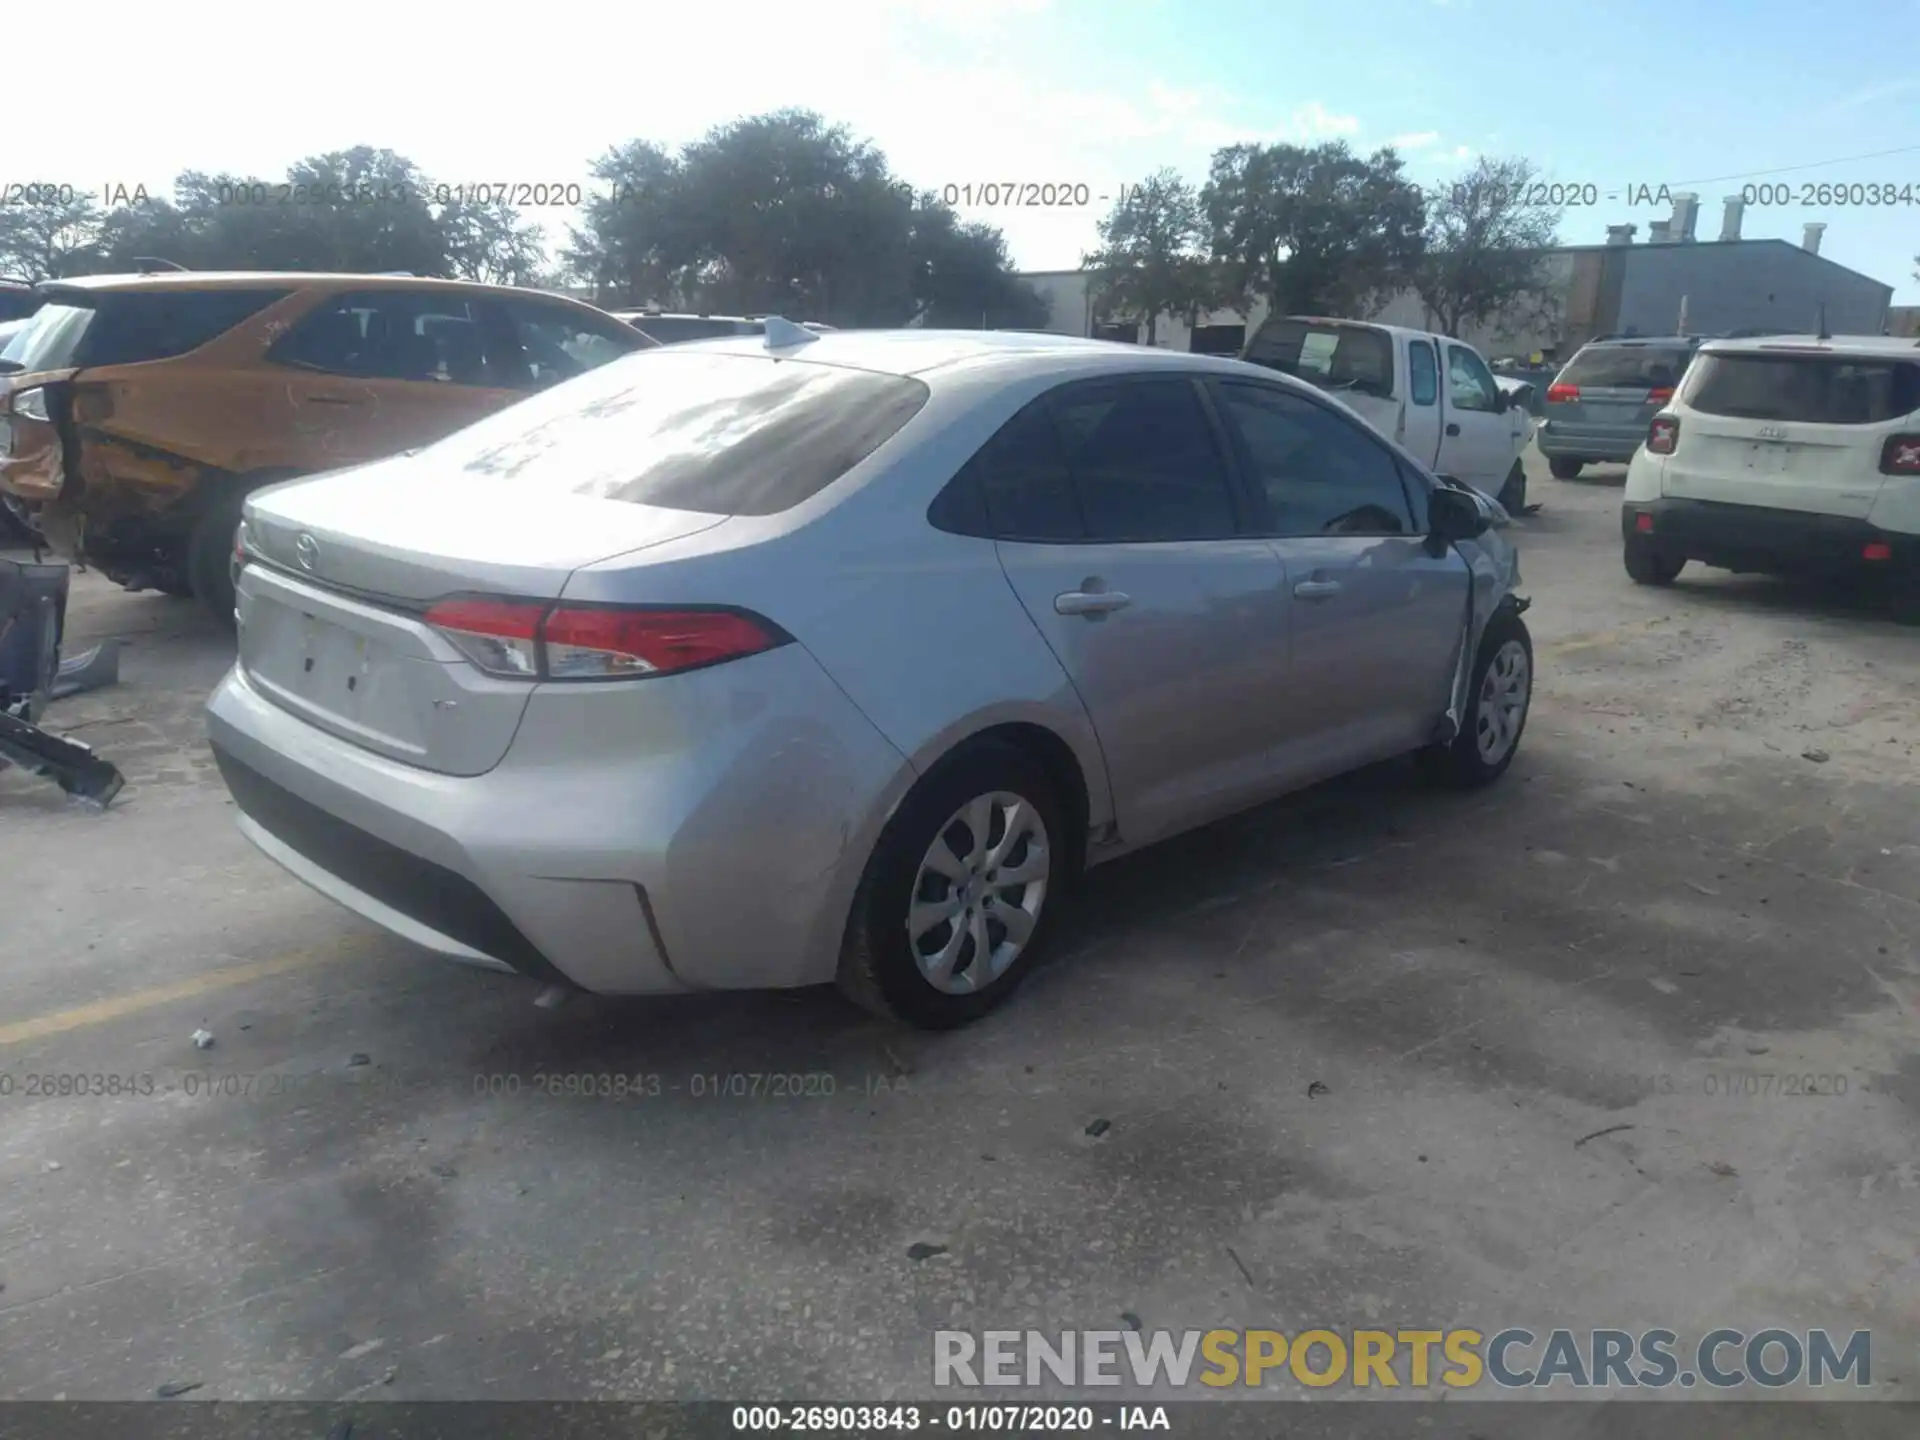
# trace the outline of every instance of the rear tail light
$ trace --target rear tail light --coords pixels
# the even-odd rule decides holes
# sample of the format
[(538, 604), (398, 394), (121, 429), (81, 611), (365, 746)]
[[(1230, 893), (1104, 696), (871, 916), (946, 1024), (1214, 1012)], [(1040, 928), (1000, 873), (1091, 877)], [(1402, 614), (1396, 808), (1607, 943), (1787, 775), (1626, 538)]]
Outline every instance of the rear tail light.
[(1635, 528), (1637, 533), (1646, 534), (1652, 534), (1655, 528), (1654, 516), (1648, 512), (1642, 512), (1635, 517)]
[(1920, 435), (1907, 434), (1891, 436), (1884, 443), (1879, 466), (1881, 473), (1891, 475), (1920, 475)]
[(1673, 387), (1653, 388), (1647, 394), (1645, 403), (1658, 404), (1666, 404), (1672, 400), (1675, 392)]
[(1566, 403), (1579, 401), (1580, 391), (1577, 385), (1555, 383), (1548, 386), (1546, 398), (1549, 403)]
[(1869, 562), (1882, 562), (1891, 560), (1892, 556), (1891, 546), (1887, 542), (1881, 541), (1874, 541), (1866, 544), (1863, 548), (1862, 559)]
[(1671, 416), (1657, 416), (1651, 421), (1645, 446), (1649, 453), (1659, 455), (1674, 454), (1680, 429), (1679, 418)]
[(482, 671), (507, 678), (559, 681), (637, 678), (693, 670), (784, 645), (789, 637), (770, 622), (742, 610), (714, 607), (588, 606), (463, 596), (434, 604), (424, 617)]

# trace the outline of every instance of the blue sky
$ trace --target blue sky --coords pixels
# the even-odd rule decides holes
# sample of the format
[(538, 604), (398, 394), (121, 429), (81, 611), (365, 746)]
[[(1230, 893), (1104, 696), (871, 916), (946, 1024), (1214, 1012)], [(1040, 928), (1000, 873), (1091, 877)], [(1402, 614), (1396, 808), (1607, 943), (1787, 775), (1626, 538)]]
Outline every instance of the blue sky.
[[(1913, 66), (1920, 0), (1679, 0), (1578, 5), (1457, 0), (1314, 0), (734, 0), (713, 9), (581, 0), (534, 35), (418, 0), (329, 0), (324, 34), (267, 44), (254, 0), (176, 0), (161, 22), (130, 0), (97, 0), (80, 98), (69, 69), (37, 65), (9, 73), (9, 110), (41, 117), (0, 166), (0, 179), (163, 185), (183, 166), (278, 175), (297, 156), (358, 143), (389, 144), (449, 182), (585, 180), (588, 160), (612, 143), (637, 136), (680, 143), (729, 118), (792, 104), (817, 109), (879, 144), (906, 179), (931, 187), (1010, 181), (1085, 183), (1095, 197), (1169, 164), (1199, 179), (1215, 146), (1241, 140), (1344, 138), (1364, 149), (1398, 139), (1417, 179), (1441, 183), (1478, 153), (1528, 155), (1555, 181), (1599, 188), (1601, 204), (1567, 212), (1563, 240), (1598, 243), (1610, 222), (1658, 219), (1666, 210), (1627, 204), (1629, 186), (1666, 184), (1700, 193), (1702, 239), (1718, 235), (1722, 198), (1749, 183), (1788, 184), (1787, 204), (1748, 206), (1745, 234), (1799, 239), (1806, 221), (1827, 223), (1821, 253), (1896, 287), (1896, 303), (1920, 303), (1920, 74)], [(1093, 241), (1099, 201), (1086, 209), (974, 209), (1003, 227), (1023, 268), (1069, 268)], [(1800, 185), (1875, 183), (1910, 192), (1906, 205), (1800, 204)], [(565, 214), (537, 215), (558, 236)]]

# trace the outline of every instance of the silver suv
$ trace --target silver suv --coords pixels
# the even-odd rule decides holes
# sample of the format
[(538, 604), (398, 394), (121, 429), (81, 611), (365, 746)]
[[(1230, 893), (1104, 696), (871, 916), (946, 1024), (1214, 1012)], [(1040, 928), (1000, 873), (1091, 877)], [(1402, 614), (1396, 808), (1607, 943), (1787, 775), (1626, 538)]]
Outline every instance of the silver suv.
[(1603, 338), (1583, 346), (1547, 389), (1536, 442), (1556, 479), (1574, 479), (1586, 464), (1629, 462), (1647, 434), (1650, 421), (1671, 399), (1703, 337)]

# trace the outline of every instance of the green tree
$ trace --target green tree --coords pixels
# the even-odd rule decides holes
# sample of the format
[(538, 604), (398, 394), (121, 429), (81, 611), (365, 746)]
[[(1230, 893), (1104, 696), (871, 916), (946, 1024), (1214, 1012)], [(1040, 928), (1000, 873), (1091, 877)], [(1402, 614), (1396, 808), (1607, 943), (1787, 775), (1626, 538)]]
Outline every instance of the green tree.
[(581, 225), (572, 228), (561, 258), (571, 276), (593, 287), (598, 302), (617, 307), (654, 303), (677, 308), (695, 303), (697, 249), (680, 200), (682, 168), (678, 158), (652, 142), (635, 140), (605, 153), (590, 167), (595, 183), (583, 208)]
[(1539, 171), (1526, 159), (1481, 157), (1463, 177), (1429, 192), (1424, 252), (1415, 280), (1420, 296), (1445, 335), (1458, 336), (1464, 326), (1530, 317), (1551, 307), (1545, 252), (1558, 242), (1559, 210), (1527, 199), (1538, 190)]
[(915, 196), (909, 245), (912, 264), (911, 292), (918, 306), (913, 317), (926, 326), (937, 328), (1042, 329), (1048, 323), (1050, 307), (1045, 298), (1014, 274), (1003, 235), (997, 228), (978, 222), (964, 223), (930, 191)]
[(1216, 152), (1201, 197), (1211, 231), (1212, 251), (1223, 264), (1230, 289), (1243, 299), (1262, 296), (1277, 313), (1359, 314), (1412, 281), (1422, 254), (1426, 204), (1419, 188), (1405, 178), (1403, 164), (1390, 147), (1362, 159), (1340, 140), (1308, 148), (1289, 144), (1231, 146)]
[(431, 276), (449, 273), (449, 244), (432, 204), (431, 186), (417, 165), (392, 151), (363, 146), (304, 159), (289, 168), (283, 180), (188, 171), (176, 178), (172, 200), (116, 208), (107, 218), (99, 249), (106, 269), (127, 269), (136, 256), (164, 257), (193, 269), (244, 269), (361, 272), (396, 270)]
[(848, 326), (898, 325), (917, 315), (937, 323), (1014, 325), (1044, 323), (1044, 305), (1013, 274), (1002, 238), (993, 227), (961, 224), (949, 209), (896, 178), (881, 151), (810, 111), (784, 110), (719, 126), (676, 155), (642, 140), (608, 151), (593, 166), (598, 188), (566, 250), (567, 266), (606, 303), (645, 302), (722, 312), (772, 313)]
[(35, 281), (90, 272), (97, 262), (104, 215), (95, 195), (60, 186), (28, 187), (22, 196), (0, 207), (0, 273)]
[(465, 199), (453, 199), (437, 208), (435, 217), (441, 234), (449, 274), (457, 278), (492, 284), (530, 286), (540, 284), (546, 266), (545, 239), (542, 229), (509, 205), (477, 204)]
[(1100, 247), (1083, 258), (1095, 304), (1103, 314), (1145, 324), (1148, 344), (1156, 343), (1158, 319), (1165, 314), (1183, 317), (1190, 325), (1218, 299), (1213, 268), (1206, 253), (1208, 225), (1195, 189), (1171, 169), (1162, 169), (1123, 194), (1099, 226)]

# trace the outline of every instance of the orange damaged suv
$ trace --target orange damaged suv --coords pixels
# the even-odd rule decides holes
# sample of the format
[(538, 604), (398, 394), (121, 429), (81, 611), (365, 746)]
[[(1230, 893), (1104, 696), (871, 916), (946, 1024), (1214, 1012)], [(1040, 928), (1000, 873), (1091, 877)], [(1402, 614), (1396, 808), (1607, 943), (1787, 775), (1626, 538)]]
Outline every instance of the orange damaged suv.
[(529, 394), (657, 342), (592, 306), (538, 291), (392, 275), (174, 272), (41, 282), (39, 310), (0, 353), (0, 489), (24, 504), (53, 548), (93, 565), (127, 587), (193, 595), (228, 622), (234, 605), (229, 562), (243, 497), (261, 484), (364, 462), (432, 442)]

